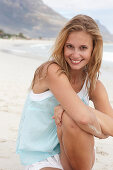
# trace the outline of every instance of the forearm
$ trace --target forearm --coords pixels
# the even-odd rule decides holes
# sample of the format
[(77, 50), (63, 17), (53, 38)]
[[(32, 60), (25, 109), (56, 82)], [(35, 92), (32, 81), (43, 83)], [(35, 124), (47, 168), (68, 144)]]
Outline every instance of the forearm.
[[(88, 133), (90, 133), (90, 134), (95, 136), (99, 138), (103, 138), (106, 136), (103, 136), (101, 129), (101, 127), (98, 121), (97, 120), (96, 115), (95, 117), (95, 113), (94, 115), (91, 110), (87, 107), (88, 109), (91, 113), (90, 112), (91, 116), (91, 120), (90, 117), (86, 123), (84, 120), (86, 118), (81, 117), (81, 120), (79, 121), (75, 121), (76, 123), (80, 128)], [(62, 106), (60, 105), (56, 107), (55, 108), (54, 114), (55, 118), (55, 121), (57, 125), (61, 125), (61, 121), (63, 112), (64, 110)], [(70, 115), (71, 119), (72, 119), (74, 120), (72, 115), (71, 117)], [(66, 111), (64, 112), (67, 114), (68, 114)], [(83, 116), (85, 117), (85, 115)]]
[(110, 136), (113, 136), (113, 118), (109, 116), (108, 115), (101, 112), (97, 110), (90, 107), (90, 109), (95, 115), (101, 127), (103, 134)]
[(84, 125), (80, 123), (76, 123), (82, 130), (96, 137), (101, 138), (105, 138), (104, 134), (102, 133), (101, 128), (99, 124), (95, 125), (96, 124), (91, 125), (93, 124), (88, 124)]
[(102, 131), (101, 127), (98, 121), (97, 120), (93, 122), (91, 123), (93, 124), (85, 124), (77, 123), (76, 121), (76, 123), (81, 129), (90, 134), (98, 138), (102, 139), (107, 137)]
[[(75, 121), (75, 122), (79, 127), (80, 128), (86, 132), (96, 137), (101, 138), (106, 138), (106, 137), (102, 132), (101, 127), (99, 123), (96, 118), (95, 114), (92, 113), (90, 114), (93, 114), (93, 122), (92, 120), (88, 122), (90, 123), (84, 123), (81, 121), (79, 122)], [(69, 114), (65, 111), (65, 112), (67, 115)]]

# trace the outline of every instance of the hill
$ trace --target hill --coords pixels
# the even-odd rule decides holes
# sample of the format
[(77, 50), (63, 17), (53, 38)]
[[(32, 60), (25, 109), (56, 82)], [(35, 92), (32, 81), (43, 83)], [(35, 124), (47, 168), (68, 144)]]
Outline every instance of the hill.
[(110, 32), (105, 26), (101, 24), (99, 20), (96, 20), (96, 22), (98, 25), (100, 29), (101, 33), (103, 37), (103, 41), (106, 42), (112, 42), (113, 44), (113, 36)]
[(42, 0), (0, 0), (0, 29), (3, 29), (5, 33), (6, 32), (14, 34), (20, 33), (21, 32), (27, 36), (34, 38), (43, 37), (55, 37), (58, 32), (62, 26), (66, 21), (66, 19), (54, 11), (46, 5), (44, 4)]
[[(65, 23), (68, 20), (62, 16), (46, 5), (44, 4), (42, 0), (0, 0), (0, 29), (4, 31), (5, 33), (16, 34), (22, 33), (23, 34), (28, 37), (33, 38), (39, 38), (43, 37), (50, 38), (56, 37), (56, 36), (61, 28)], [(105, 26), (103, 26), (97, 19), (97, 24), (98, 24), (102, 33), (104, 41), (109, 42), (113, 42), (113, 35), (109, 32)]]

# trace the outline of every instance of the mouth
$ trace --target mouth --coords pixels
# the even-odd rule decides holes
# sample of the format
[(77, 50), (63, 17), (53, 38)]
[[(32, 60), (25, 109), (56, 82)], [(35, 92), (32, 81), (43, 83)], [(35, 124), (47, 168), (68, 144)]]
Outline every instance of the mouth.
[(82, 60), (83, 59), (79, 60), (74, 60), (70, 58), (70, 59), (73, 65), (74, 64), (79, 64)]

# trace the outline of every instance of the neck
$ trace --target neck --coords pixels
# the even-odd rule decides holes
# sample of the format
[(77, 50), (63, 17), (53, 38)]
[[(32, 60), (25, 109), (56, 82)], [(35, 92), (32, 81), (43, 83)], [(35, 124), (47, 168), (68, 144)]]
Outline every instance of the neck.
[(84, 81), (86, 77), (86, 73), (83, 72), (83, 70), (77, 70), (79, 71), (72, 70), (70, 71), (71, 77), (71, 81), (73, 82), (77, 82)]

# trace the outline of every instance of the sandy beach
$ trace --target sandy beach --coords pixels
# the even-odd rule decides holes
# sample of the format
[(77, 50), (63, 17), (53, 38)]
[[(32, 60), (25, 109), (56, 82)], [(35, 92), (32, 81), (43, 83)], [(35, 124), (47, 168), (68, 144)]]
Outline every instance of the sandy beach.
[[(23, 44), (30, 44), (47, 43), (47, 40), (1, 40), (0, 38), (0, 170), (24, 170), (24, 168), (20, 163), (19, 156), (15, 153), (16, 147), (16, 142), (19, 123), (25, 99), (30, 85), (33, 77), (34, 72), (36, 69), (44, 60), (37, 57), (37, 59), (35, 58), (20, 57), (19, 55), (16, 55), (8, 52), (6, 49), (13, 48), (14, 45), (18, 46)], [(113, 138), (109, 137), (109, 138), (103, 140), (95, 138), (96, 154), (96, 159), (95, 164), (93, 170), (113, 170)], [(108, 92), (109, 97), (112, 105), (113, 107), (113, 78), (112, 80), (102, 74), (101, 78)], [(106, 72), (105, 67), (103, 67), (101, 71)]]

